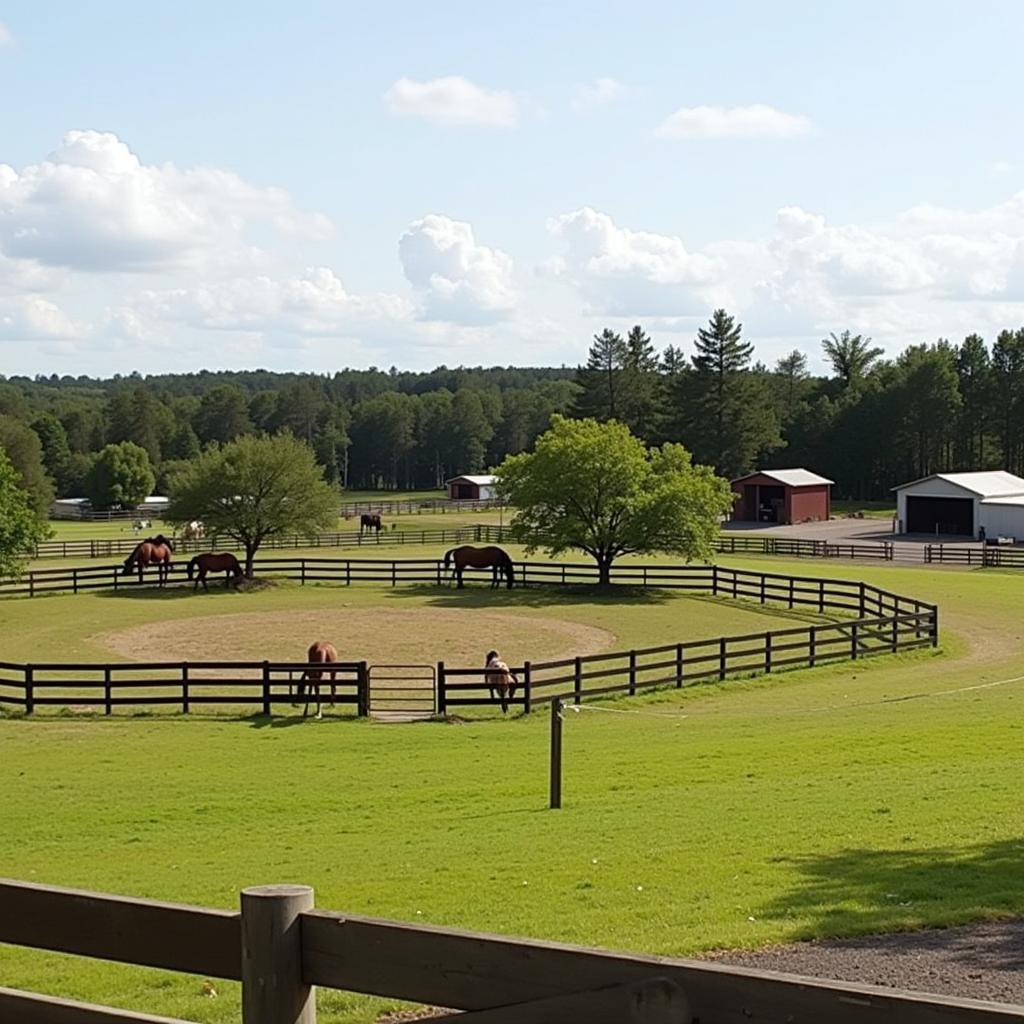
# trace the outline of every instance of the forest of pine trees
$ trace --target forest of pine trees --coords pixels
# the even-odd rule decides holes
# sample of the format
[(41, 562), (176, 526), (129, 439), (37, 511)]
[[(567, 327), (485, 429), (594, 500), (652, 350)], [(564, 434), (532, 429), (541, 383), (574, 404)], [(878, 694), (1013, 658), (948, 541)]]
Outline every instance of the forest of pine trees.
[(555, 413), (620, 420), (647, 443), (677, 441), (730, 478), (756, 467), (806, 466), (836, 480), (836, 497), (884, 501), (895, 484), (933, 472), (1001, 468), (1024, 476), (1024, 329), (1002, 331), (989, 345), (981, 336), (910, 346), (891, 360), (866, 337), (841, 331), (822, 340), (819, 356), (830, 369), (826, 376), (811, 375), (807, 352), (793, 351), (769, 367), (759, 362), (737, 319), (718, 309), (694, 339), (692, 356), (674, 345), (660, 350), (639, 324), (624, 336), (609, 328), (594, 337), (585, 363), (577, 368), (440, 368), (427, 373), (346, 369), (330, 375), (282, 374), (260, 370), (126, 378), (14, 377), (0, 382), (0, 441), (40, 510), (55, 496), (82, 495), (98, 453), (108, 445), (129, 441), (145, 450), (159, 491), (178, 462), (195, 457), (204, 446), (248, 433), (287, 430), (311, 445), (329, 480), (353, 488), (436, 488), (449, 476), (492, 468), (507, 455), (529, 449)]

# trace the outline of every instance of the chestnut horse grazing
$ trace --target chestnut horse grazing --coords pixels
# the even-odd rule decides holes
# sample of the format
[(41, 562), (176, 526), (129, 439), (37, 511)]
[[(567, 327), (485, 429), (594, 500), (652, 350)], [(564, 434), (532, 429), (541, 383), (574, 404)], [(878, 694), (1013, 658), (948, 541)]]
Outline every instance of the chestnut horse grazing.
[[(320, 680), (325, 672), (329, 675), (331, 688), (331, 707), (335, 704), (336, 692), (335, 673), (332, 669), (312, 667), (303, 672), (298, 685), (298, 695), (300, 699), (305, 695), (304, 718), (308, 715), (311, 692), (315, 695), (317, 720), (322, 718), (322, 710), (320, 690)], [(318, 641), (310, 645), (307, 654), (307, 660), (310, 664), (327, 665), (338, 661), (337, 651), (330, 642)]]
[(198, 569), (195, 580), (194, 591), (201, 582), (205, 590), (208, 590), (206, 576), (211, 572), (226, 572), (226, 586), (230, 587), (233, 580), (237, 584), (243, 576), (243, 571), (238, 559), (235, 555), (227, 552), (221, 553), (214, 553), (206, 552), (193, 557), (188, 564), (187, 571), (188, 579), (192, 580)]
[(518, 680), (506, 663), (500, 659), (497, 652), (492, 650), (487, 655), (485, 671), (485, 679), (492, 701), (497, 693), (503, 714), (507, 713), (509, 700), (513, 699)]
[(514, 566), (511, 558), (502, 548), (494, 546), (478, 547), (464, 545), (447, 551), (443, 558), (444, 569), (447, 571), (451, 562), (454, 566), (454, 574), (459, 588), (463, 588), (463, 573), (466, 568), (493, 568), (492, 587), (499, 586), (499, 572), (505, 575), (509, 590), (514, 586)]
[(148, 538), (139, 543), (125, 561), (123, 565), (122, 575), (129, 575), (137, 569), (140, 583), (142, 582), (145, 568), (151, 564), (156, 565), (158, 573), (159, 586), (163, 587), (167, 581), (171, 567), (173, 551), (173, 544), (161, 534), (154, 538)]

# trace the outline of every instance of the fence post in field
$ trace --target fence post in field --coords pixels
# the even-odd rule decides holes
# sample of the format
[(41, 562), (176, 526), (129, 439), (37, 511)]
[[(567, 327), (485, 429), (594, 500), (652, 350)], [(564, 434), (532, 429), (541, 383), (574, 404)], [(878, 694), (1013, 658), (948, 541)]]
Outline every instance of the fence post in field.
[(189, 696), (189, 667), (187, 662), (183, 662), (181, 666), (182, 700), (182, 712), (188, 714), (190, 709)]
[(866, 589), (865, 584), (863, 581), (859, 583), (859, 617), (863, 619), (866, 615)]
[(305, 559), (300, 559), (300, 585), (305, 585), (306, 579), (306, 572)]
[(445, 665), (444, 661), (438, 661), (436, 678), (437, 680), (437, 688), (436, 701), (438, 714), (446, 714), (447, 705)]
[(818, 581), (818, 609), (820, 615), (824, 612), (825, 599), (824, 594), (825, 582), (823, 579)]
[(718, 569), (717, 565), (712, 565), (712, 592), (713, 596), (717, 596), (719, 587), (718, 574)]
[(523, 671), (524, 701), (524, 713), (527, 714), (531, 713), (532, 707), (531, 684), (531, 662), (525, 661)]
[(357, 687), (357, 717), (367, 717), (369, 714), (369, 669), (366, 661), (361, 661), (358, 666)]
[(810, 667), (814, 668), (816, 659), (816, 646), (817, 632), (816, 627), (812, 626), (809, 629), (809, 642), (808, 640), (809, 654), (808, 659)]
[(241, 892), (242, 1024), (316, 1024), (315, 994), (313, 988), (303, 981), (300, 914), (314, 908), (313, 888), (299, 885), (249, 887)]
[(112, 712), (112, 696), (111, 673), (111, 669), (108, 664), (103, 670), (104, 676), (104, 713), (109, 716)]
[(897, 653), (899, 640), (899, 620), (899, 611), (898, 604), (893, 613), (892, 624), (891, 649), (892, 653)]
[(683, 667), (683, 646), (681, 642), (676, 645), (676, 663), (675, 668), (676, 680), (675, 682), (676, 688), (682, 688), (684, 668)]
[[(72, 585), (73, 593), (77, 594), (78, 590), (78, 572), (77, 568), (72, 568)], [(116, 577), (116, 569), (115, 571), (115, 579)]]
[(549, 809), (561, 809), (562, 739), (562, 701), (557, 698), (551, 701), (550, 765), (549, 780)]
[(25, 712), (27, 716), (34, 712), (34, 671), (32, 665), (24, 665)]
[(764, 573), (760, 573), (760, 604), (764, 605), (766, 602), (766, 577)]
[(31, 570), (28, 572), (29, 596), (31, 597), (35, 597), (34, 590), (34, 574)]
[(719, 670), (718, 677), (720, 681), (725, 680), (727, 672), (727, 637), (722, 637), (719, 641)]
[(858, 657), (858, 623), (854, 621), (851, 627), (851, 660), (856, 660)]
[(769, 674), (772, 670), (772, 632), (765, 632), (764, 667), (764, 673)]
[(270, 675), (269, 662), (265, 660), (262, 663), (262, 713), (268, 717), (271, 713)]
[(931, 613), (930, 631), (931, 641), (931, 646), (934, 647), (938, 646), (938, 640), (939, 636), (938, 627), (938, 617), (939, 615), (938, 606), (933, 606)]
[(582, 696), (582, 662), (581, 657), (576, 656), (574, 660), (574, 704), (580, 705)]
[(636, 694), (636, 651), (631, 649), (629, 653), (629, 695), (632, 696)]

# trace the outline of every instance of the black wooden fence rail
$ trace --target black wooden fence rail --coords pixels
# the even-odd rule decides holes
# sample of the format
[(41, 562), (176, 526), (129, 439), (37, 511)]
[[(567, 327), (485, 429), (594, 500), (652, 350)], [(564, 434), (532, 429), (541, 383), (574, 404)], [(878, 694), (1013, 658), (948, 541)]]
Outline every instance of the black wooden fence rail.
[(1024, 568), (1024, 548), (1006, 545), (989, 545), (967, 546), (936, 544), (928, 544), (924, 550), (924, 559), (926, 563), (965, 565), (974, 565), (999, 568)]

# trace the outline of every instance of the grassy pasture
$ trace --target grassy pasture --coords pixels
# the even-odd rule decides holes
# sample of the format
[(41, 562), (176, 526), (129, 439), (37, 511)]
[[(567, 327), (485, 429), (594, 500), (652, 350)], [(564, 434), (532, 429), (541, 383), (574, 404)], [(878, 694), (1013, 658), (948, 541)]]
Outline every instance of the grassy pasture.
[[(245, 884), (286, 880), (312, 883), (320, 905), (347, 911), (668, 954), (764, 944), (800, 937), (915, 927), (1020, 912), (1024, 847), (1019, 772), (1024, 682), (946, 693), (1024, 675), (1024, 580), (1011, 574), (729, 558), (726, 564), (864, 580), (941, 605), (942, 650), (670, 692), (571, 714), (565, 725), (565, 808), (546, 812), (546, 717), (392, 727), (337, 717), (317, 722), (208, 717), (0, 720), (6, 781), (0, 792), (0, 875), (230, 907)], [(179, 619), (264, 611), (354, 610), (461, 606), (583, 624), (615, 635), (614, 646), (733, 631), (740, 616), (763, 620), (760, 611), (677, 597), (630, 603), (580, 594), (392, 591), (307, 586), (239, 595), (54, 598), (0, 601), (5, 657), (66, 643), (62, 657), (95, 656), (96, 636), (160, 619), (172, 630)], [(201, 995), (201, 980), (0, 948), (3, 983), (208, 1021), (237, 1017), (237, 993), (226, 983), (215, 1000)], [(366, 1022), (388, 1007), (383, 1002), (322, 992), (322, 1020)]]

